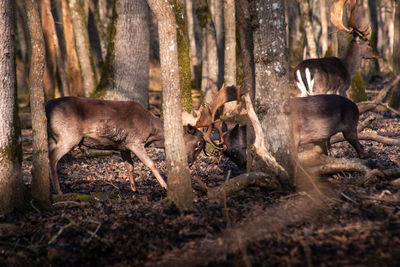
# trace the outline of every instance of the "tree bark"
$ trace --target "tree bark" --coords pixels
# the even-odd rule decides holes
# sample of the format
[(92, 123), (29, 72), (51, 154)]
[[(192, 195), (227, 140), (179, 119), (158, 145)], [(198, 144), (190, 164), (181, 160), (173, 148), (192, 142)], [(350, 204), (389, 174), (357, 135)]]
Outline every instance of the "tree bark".
[[(235, 25), (236, 21), (235, 10), (235, 0), (224, 0), (224, 12), (225, 34), (224, 67), (224, 84), (227, 86), (236, 85), (236, 29)], [(235, 108), (237, 104), (237, 101), (235, 101), (224, 104), (224, 112), (227, 113), (232, 112)]]
[(89, 39), (88, 30), (86, 26), (87, 22), (83, 6), (83, 0), (69, 0), (68, 2), (74, 34), (75, 40), (75, 44), (82, 76), (83, 88), (83, 92), (85, 97), (90, 97), (95, 90), (97, 85), (96, 75), (92, 52)]
[[(53, 49), (54, 53), (55, 61), (61, 83), (61, 88), (59, 88), (61, 95), (66, 96), (70, 95), (69, 86), (68, 86), (66, 69), (62, 58), (61, 51), (55, 25), (54, 19), (51, 10), (51, 2), (48, 0), (42, 0), (41, 5), (42, 11), (42, 17), (45, 18), (48, 24), (47, 27), (48, 28), (46, 32), (50, 36), (45, 35), (45, 39), (49, 38), (53, 39), (47, 44), (55, 46)], [(42, 20), (42, 26), (44, 23)], [(54, 94), (54, 87), (53, 92)]]
[(44, 104), (44, 93), (43, 78), (45, 62), (45, 53), (44, 38), (40, 25), (40, 19), (37, 5), (35, 0), (25, 0), (26, 10), (27, 10), (28, 26), (30, 34), (32, 50), (31, 59), (31, 64), (29, 76), (30, 95), (31, 103), (33, 137), (32, 154), (33, 161), (32, 178), (32, 194), (33, 198), (38, 200), (45, 204), (49, 204), (50, 198), (50, 172), (48, 154), (47, 119), (46, 118)]
[(194, 14), (195, 7), (194, 4), (195, 4), (193, 0), (185, 0), (185, 4), (187, 21), (188, 35), (190, 47), (189, 51), (190, 51), (191, 75), (192, 83), (193, 83), (192, 87), (200, 89), (201, 78), (200, 75), (201, 74), (200, 70), (201, 62), (201, 48), (196, 39), (195, 27), (199, 27), (198, 23), (197, 18)]
[(203, 102), (210, 103), (214, 94), (218, 91), (218, 66), (217, 47), (214, 24), (212, 22), (212, 18), (210, 9), (205, 0), (202, 0), (197, 7), (197, 13), (199, 22), (202, 29), (202, 72), (201, 89), (203, 93)]
[(147, 108), (148, 104), (149, 70), (149, 50), (150, 46), (149, 39), (149, 8), (145, 0), (137, 0), (133, 1), (127, 0), (117, 0), (113, 9), (113, 18), (110, 27), (112, 27), (108, 42), (108, 50), (99, 87), (97, 88), (95, 96), (100, 98), (112, 100), (133, 100), (138, 102)]
[(189, 50), (189, 43), (187, 27), (186, 22), (186, 15), (183, 1), (175, 0), (173, 3), (175, 17), (177, 25), (178, 58), (179, 66), (180, 85), (181, 89), (182, 109), (185, 111), (190, 113), (192, 110), (191, 80), (191, 72)]
[[(394, 34), (393, 53), (392, 58), (393, 56), (393, 72), (396, 74), (400, 74), (400, 3), (398, 2), (396, 6), (395, 14), (394, 29)], [(398, 84), (392, 89), (391, 94), (389, 100), (389, 105), (397, 110), (400, 106), (400, 83), (396, 83)]]
[(249, 92), (251, 99), (254, 99), (255, 91), (255, 76), (254, 57), (253, 52), (254, 48), (253, 39), (253, 31), (250, 23), (251, 19), (249, 10), (248, 5), (248, 1), (244, 0), (235, 0), (235, 5), (237, 9), (237, 23), (242, 63), (243, 75), (243, 83), (244, 91)]
[(170, 3), (166, 1), (148, 0), (149, 5), (151, 9), (156, 16), (158, 23), (158, 27), (160, 50), (160, 56), (162, 75), (163, 101), (164, 128), (166, 159), (168, 175), (168, 198), (181, 210), (193, 209), (193, 196), (190, 176), (185, 149), (183, 137), (180, 88), (178, 64), (177, 38), (175, 17)]
[(79, 65), (78, 55), (76, 50), (74, 33), (72, 23), (68, 6), (67, 0), (61, 0), (62, 18), (63, 32), (64, 30), (65, 45), (68, 69), (68, 84), (71, 89), (70, 94), (73, 96), (83, 96), (84, 94), (83, 83), (81, 73), (81, 69)]
[(0, 0), (0, 75), (1, 79), (0, 86), (0, 117), (1, 121), (0, 128), (0, 213), (6, 213), (10, 212), (15, 208), (22, 206), (23, 202), (23, 187), (21, 171), (22, 153), (21, 140), (20, 142), (21, 134), (20, 129), (17, 125), (18, 117), (17, 113), (15, 61), (15, 46), (14, 41), (15, 29), (14, 21), (15, 13), (13, 0)]
[[(45, 96), (47, 100), (53, 99), (55, 95), (56, 81), (56, 56), (55, 45), (54, 40), (52, 34), (51, 21), (46, 10), (46, 3), (44, 0), (40, 0), (40, 4), (41, 12), (40, 10), (41, 22), (41, 28), (43, 31), (45, 50), (46, 57), (44, 58), (45, 60), (44, 77), (43, 75), (44, 83), (44, 88)], [(26, 7), (26, 12), (30, 12), (30, 10)]]
[(224, 0), (211, 0), (209, 5), (213, 5), (212, 14), (213, 19), (215, 27), (215, 31), (217, 50), (218, 73), (218, 78), (217, 87), (220, 89), (224, 80), (224, 47), (225, 43), (224, 24)]
[(290, 94), (289, 85), (289, 69), (286, 57), (286, 33), (284, 15), (284, 4), (283, 0), (272, 0), (264, 1), (260, 0), (256, 2), (256, 16), (258, 24), (254, 32), (254, 50), (256, 81), (255, 102), (256, 113), (260, 120), (264, 134), (268, 151), (274, 156), (278, 163), (284, 167), (291, 176), (293, 173), (293, 167), (292, 156), (295, 152), (293, 147), (289, 115), (290, 106), (289, 103)]
[(313, 25), (311, 19), (311, 10), (309, 2), (309, 0), (299, 0), (300, 8), (300, 13), (303, 25), (303, 30), (304, 30), (307, 42), (308, 53), (311, 59), (312, 58), (318, 58), (316, 43), (314, 35)]

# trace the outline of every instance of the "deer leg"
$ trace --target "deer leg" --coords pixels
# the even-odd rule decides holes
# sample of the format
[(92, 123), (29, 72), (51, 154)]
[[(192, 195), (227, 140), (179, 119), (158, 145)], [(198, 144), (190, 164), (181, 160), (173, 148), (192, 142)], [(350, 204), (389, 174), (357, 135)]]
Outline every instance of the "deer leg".
[(348, 131), (344, 131), (342, 132), (345, 139), (354, 147), (358, 154), (359, 158), (365, 158), (366, 156), (362, 147), (358, 139), (356, 126), (355, 129), (350, 130)]
[(130, 150), (121, 150), (120, 153), (123, 160), (128, 171), (128, 175), (130, 183), (130, 186), (131, 190), (135, 192), (136, 190), (134, 178), (134, 164), (130, 154), (131, 153)]
[(57, 171), (57, 164), (59, 160), (73, 148), (76, 144), (76, 142), (64, 143), (60, 142), (56, 143), (56, 141), (52, 139), (49, 139), (49, 157), (50, 167), (51, 177), (52, 187), (55, 193), (58, 194), (62, 194), (62, 192), (60, 188), (58, 176)]
[(144, 147), (145, 146), (138, 146), (132, 145), (128, 148), (151, 170), (156, 178), (160, 184), (164, 189), (167, 189), (167, 185), (166, 183), (159, 172), (151, 158), (148, 156)]

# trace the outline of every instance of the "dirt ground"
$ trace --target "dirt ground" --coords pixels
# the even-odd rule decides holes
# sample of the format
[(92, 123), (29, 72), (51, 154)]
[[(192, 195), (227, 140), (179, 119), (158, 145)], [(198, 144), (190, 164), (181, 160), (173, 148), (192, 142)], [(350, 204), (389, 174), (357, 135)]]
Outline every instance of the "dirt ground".
[[(138, 192), (131, 192), (125, 167), (118, 153), (100, 157), (85, 157), (80, 149), (75, 149), (60, 161), (58, 170), (64, 197), (54, 202), (52, 211), (39, 211), (32, 202), (29, 211), (15, 213), (0, 217), (0, 266), (49, 266), (244, 266), (400, 266), (400, 185), (396, 185), (396, 178), (374, 177), (366, 180), (360, 172), (341, 172), (331, 175), (325, 175), (319, 179), (329, 186), (334, 194), (321, 202), (305, 191), (279, 191), (271, 192), (262, 187), (252, 186), (220, 201), (210, 201), (204, 192), (197, 189), (195, 180), (200, 180), (209, 187), (221, 186), (230, 170), (230, 178), (243, 173), (227, 158), (220, 159), (216, 152), (208, 156), (201, 154), (191, 168), (194, 188), (194, 211), (182, 213), (165, 201), (167, 194), (159, 185), (151, 173), (139, 160), (135, 158), (136, 182)], [(368, 167), (382, 169), (400, 168), (400, 147), (384, 145), (374, 141), (361, 141), (369, 157)], [(377, 117), (364, 131), (374, 130), (380, 135), (396, 138), (400, 137), (400, 117), (388, 111), (377, 113)], [(31, 130), (23, 130), (23, 145), (24, 151), (23, 174), (24, 180), (29, 187), (31, 162)], [(339, 158), (356, 158), (356, 152), (347, 142), (334, 144), (329, 155)], [(161, 173), (166, 174), (163, 150), (149, 147), (148, 151)], [(369, 112), (361, 116), (361, 121), (368, 116)]]

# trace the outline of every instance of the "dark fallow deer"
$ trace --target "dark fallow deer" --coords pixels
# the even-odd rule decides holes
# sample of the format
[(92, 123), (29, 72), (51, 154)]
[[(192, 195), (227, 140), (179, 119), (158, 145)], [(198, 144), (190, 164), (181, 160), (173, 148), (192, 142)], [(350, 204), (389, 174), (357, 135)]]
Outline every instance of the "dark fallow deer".
[[(321, 144), (327, 144), (323, 149), (330, 149), (330, 137), (341, 131), (344, 137), (356, 150), (360, 158), (365, 157), (364, 151), (358, 139), (357, 128), (359, 117), (359, 112), (356, 104), (344, 97), (332, 94), (333, 95), (318, 95), (306, 97), (297, 97), (292, 99), (290, 104), (291, 110), (290, 114), (291, 118), (294, 143), (296, 151), (299, 146), (310, 143)], [(247, 143), (246, 140), (246, 126), (237, 126), (224, 133), (224, 144), (226, 148), (224, 152), (240, 168), (245, 168), (247, 159), (246, 154)], [(327, 150), (323, 151), (327, 154)]]
[[(106, 150), (119, 150), (127, 168), (129, 175), (131, 189), (135, 192), (134, 173), (134, 168), (131, 156), (131, 151), (151, 170), (162, 187), (166, 189), (167, 185), (150, 157), (146, 153), (145, 146), (152, 144), (157, 147), (164, 147), (164, 132), (162, 120), (152, 114), (137, 102), (131, 101), (115, 101), (76, 97), (63, 97), (48, 101), (45, 106), (47, 121), (49, 144), (49, 155), (51, 174), (51, 179), (54, 192), (58, 194), (62, 193), (59, 184), (56, 167), (59, 160), (75, 146), (80, 145), (92, 148)], [(202, 132), (190, 125), (184, 127), (184, 139), (186, 147), (188, 163), (191, 165), (205, 145)]]
[[(342, 96), (346, 96), (346, 92), (350, 86), (352, 78), (361, 66), (362, 59), (371, 59), (379, 57), (378, 53), (372, 46), (368, 39), (369, 31), (367, 30), (363, 31), (358, 28), (354, 18), (356, 4), (356, 0), (335, 0), (330, 16), (332, 24), (338, 29), (337, 31), (343, 30), (350, 34), (352, 34), (353, 38), (347, 49), (346, 54), (341, 58), (336, 57), (318, 58), (305, 60), (295, 67), (294, 74), (295, 80), (297, 87), (300, 91), (302, 96), (322, 94), (337, 94)], [(345, 2), (347, 2), (350, 12), (350, 16), (347, 23), (349, 28), (343, 25), (342, 19), (342, 15)]]

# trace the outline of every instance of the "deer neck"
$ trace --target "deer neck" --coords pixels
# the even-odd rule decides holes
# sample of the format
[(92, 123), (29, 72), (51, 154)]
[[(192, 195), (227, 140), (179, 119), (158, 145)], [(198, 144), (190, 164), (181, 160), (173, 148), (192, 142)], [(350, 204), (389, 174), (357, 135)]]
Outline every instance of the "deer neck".
[(361, 67), (362, 57), (361, 51), (355, 42), (351, 42), (346, 52), (345, 56), (341, 58), (345, 66), (351, 77), (353, 77), (359, 68)]

